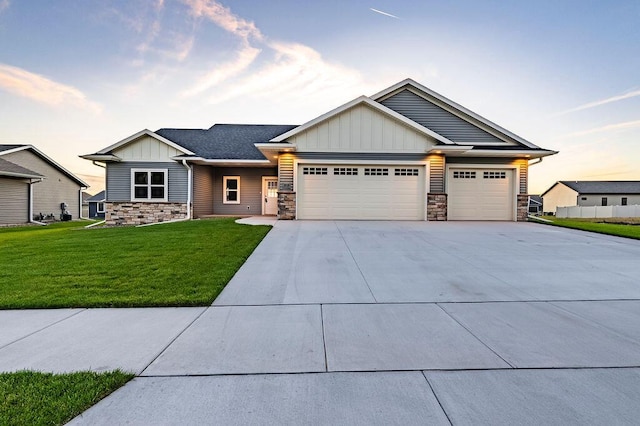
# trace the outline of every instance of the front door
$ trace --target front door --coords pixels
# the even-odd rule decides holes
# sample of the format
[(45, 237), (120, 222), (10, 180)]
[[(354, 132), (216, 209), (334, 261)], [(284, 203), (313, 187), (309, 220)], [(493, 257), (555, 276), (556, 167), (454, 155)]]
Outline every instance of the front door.
[(262, 193), (263, 197), (262, 204), (262, 215), (277, 215), (278, 211), (277, 207), (278, 191), (278, 181), (277, 177), (262, 177)]

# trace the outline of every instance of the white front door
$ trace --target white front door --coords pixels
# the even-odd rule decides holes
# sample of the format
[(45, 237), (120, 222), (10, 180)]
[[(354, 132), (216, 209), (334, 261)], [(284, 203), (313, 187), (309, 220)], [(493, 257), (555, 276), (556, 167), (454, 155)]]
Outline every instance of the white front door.
[(263, 197), (262, 204), (262, 215), (277, 215), (278, 211), (277, 207), (278, 193), (278, 181), (277, 177), (262, 177), (262, 193)]

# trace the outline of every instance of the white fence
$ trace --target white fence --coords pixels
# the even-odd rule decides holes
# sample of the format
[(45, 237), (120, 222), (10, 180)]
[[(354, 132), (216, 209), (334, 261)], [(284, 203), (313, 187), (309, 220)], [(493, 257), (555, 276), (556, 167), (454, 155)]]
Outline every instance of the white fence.
[(640, 205), (628, 205), (626, 206), (581, 206), (561, 207), (557, 207), (556, 212), (556, 217), (561, 218), (602, 218), (625, 217), (640, 217)]

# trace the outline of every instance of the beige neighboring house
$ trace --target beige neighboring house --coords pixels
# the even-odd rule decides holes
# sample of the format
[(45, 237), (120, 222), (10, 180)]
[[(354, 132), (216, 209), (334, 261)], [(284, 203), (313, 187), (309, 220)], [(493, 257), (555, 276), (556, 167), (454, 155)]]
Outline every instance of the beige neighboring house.
[(558, 181), (542, 194), (543, 202), (543, 210), (545, 214), (555, 214), (557, 207), (590, 206), (611, 206), (640, 205), (640, 181)]
[(82, 209), (81, 193), (88, 185), (35, 147), (31, 145), (0, 145), (0, 225), (25, 223), (32, 222), (37, 215), (52, 215), (59, 221), (62, 213), (61, 204), (66, 203), (66, 210), (73, 220), (82, 217)]

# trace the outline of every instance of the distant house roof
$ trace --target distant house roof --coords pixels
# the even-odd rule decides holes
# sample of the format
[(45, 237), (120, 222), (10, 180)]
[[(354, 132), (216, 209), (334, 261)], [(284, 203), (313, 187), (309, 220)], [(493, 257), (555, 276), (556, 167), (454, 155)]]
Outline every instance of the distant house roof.
[[(4, 176), (22, 178), (43, 178), (44, 176), (38, 173), (28, 169), (16, 164), (0, 158), (0, 176)], [(0, 148), (4, 147), (0, 145)]]
[(167, 128), (159, 129), (155, 133), (193, 152), (200, 157), (207, 159), (236, 160), (265, 160), (263, 154), (255, 147), (254, 143), (266, 143), (275, 137), (297, 127), (296, 125), (251, 125), (217, 124), (208, 129), (175, 129)]
[(640, 181), (559, 181), (542, 194), (543, 196), (559, 183), (560, 183), (572, 189), (580, 194), (640, 194)]
[(539, 195), (530, 195), (529, 197), (530, 201), (537, 204), (542, 205), (543, 201), (541, 196)]
[[(32, 145), (24, 144), (13, 144), (9, 145), (2, 144), (0, 147), (0, 156), (19, 151), (24, 150), (29, 150), (54, 167), (74, 181), (81, 186), (88, 187), (89, 185), (85, 182), (80, 179), (72, 173), (59, 164), (42, 152)], [(44, 177), (46, 176), (38, 175), (38, 177)]]
[(86, 200), (88, 202), (101, 202), (105, 201), (106, 197), (105, 191), (103, 190), (91, 197)]

